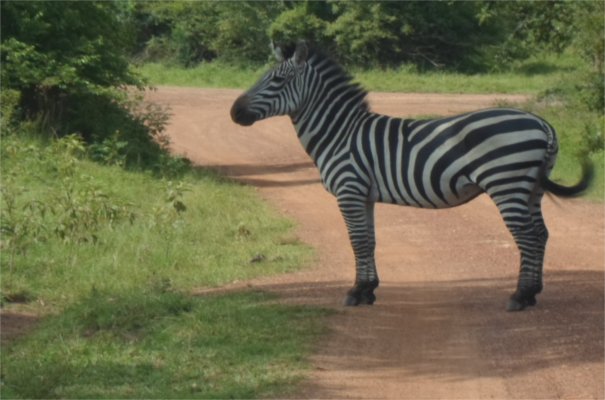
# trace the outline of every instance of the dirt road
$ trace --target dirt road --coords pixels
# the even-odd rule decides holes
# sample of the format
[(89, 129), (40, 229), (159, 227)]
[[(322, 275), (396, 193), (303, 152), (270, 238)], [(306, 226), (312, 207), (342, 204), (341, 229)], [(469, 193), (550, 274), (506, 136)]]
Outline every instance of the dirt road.
[[(538, 305), (520, 313), (505, 313), (505, 305), (516, 284), (519, 254), (495, 206), (484, 195), (462, 207), (440, 211), (376, 205), (377, 263), (381, 282), (375, 305), (346, 308), (339, 305), (354, 278), (353, 257), (345, 227), (333, 197), (326, 193), (319, 182), (319, 175), (298, 141), (287, 116), (260, 122), (246, 129), (230, 122), (229, 107), (241, 91), (162, 87), (148, 99), (171, 107), (173, 116), (168, 130), (175, 151), (185, 155), (198, 164), (212, 167), (255, 186), (275, 208), (301, 222), (296, 232), (302, 240), (318, 248), (316, 261), (310, 270), (253, 281), (252, 285), (279, 292), (286, 301), (325, 305), (338, 308), (338, 313), (329, 320), (331, 331), (318, 345), (312, 358), (315, 368), (296, 398), (553, 398), (604, 398), (604, 206), (579, 200), (561, 201), (559, 207), (547, 198), (543, 201), (545, 218), (551, 234), (545, 261), (545, 290), (538, 298)], [(456, 113), (491, 106), (496, 98), (519, 99), (511, 96), (404, 94), (371, 94), (368, 99), (374, 111), (395, 116)]]

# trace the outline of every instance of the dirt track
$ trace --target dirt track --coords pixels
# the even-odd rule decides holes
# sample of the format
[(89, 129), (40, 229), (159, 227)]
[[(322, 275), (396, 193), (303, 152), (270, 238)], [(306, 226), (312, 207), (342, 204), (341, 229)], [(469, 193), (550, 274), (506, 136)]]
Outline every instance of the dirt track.
[[(604, 398), (604, 206), (579, 200), (561, 201), (559, 207), (547, 198), (544, 202), (545, 219), (551, 233), (545, 261), (545, 289), (536, 307), (520, 313), (505, 313), (505, 305), (516, 284), (519, 256), (512, 239), (494, 205), (484, 195), (462, 207), (446, 210), (423, 210), (379, 204), (376, 209), (377, 263), (381, 282), (375, 305), (346, 308), (339, 305), (354, 278), (353, 257), (345, 227), (334, 199), (320, 185), (318, 173), (298, 141), (287, 116), (260, 122), (246, 129), (231, 122), (228, 109), (241, 90), (214, 90), (162, 87), (148, 99), (171, 107), (173, 116), (168, 130), (175, 151), (187, 156), (197, 164), (212, 167), (253, 185), (279, 210), (301, 222), (296, 234), (319, 250), (312, 269), (251, 282), (255, 286), (279, 292), (286, 301), (333, 306), (340, 310), (329, 322), (331, 329), (312, 357), (315, 368), (296, 398)], [(371, 94), (368, 99), (374, 111), (395, 116), (426, 114), (451, 114), (491, 106), (496, 98), (518, 99), (513, 96), (402, 94)]]

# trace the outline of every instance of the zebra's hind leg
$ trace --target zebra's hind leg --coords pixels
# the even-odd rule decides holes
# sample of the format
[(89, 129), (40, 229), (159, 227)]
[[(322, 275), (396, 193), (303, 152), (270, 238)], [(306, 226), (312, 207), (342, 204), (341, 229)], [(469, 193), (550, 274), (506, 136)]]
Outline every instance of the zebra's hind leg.
[[(535, 196), (521, 196), (517, 193), (513, 196), (492, 196), (498, 207), (506, 225), (513, 237), (519, 250), (521, 259), (520, 271), (517, 289), (510, 299), (507, 305), (507, 311), (520, 311), (529, 306), (534, 306), (536, 302), (535, 296), (542, 291), (542, 265), (546, 240), (544, 222), (540, 223), (544, 228), (540, 230), (540, 224), (536, 222), (541, 219), (541, 213), (533, 215), (528, 204), (529, 199), (535, 200)], [(530, 208), (537, 213), (534, 206)], [(538, 204), (540, 199), (536, 199)]]
[(339, 206), (347, 227), (351, 244), (355, 255), (356, 271), (356, 277), (354, 286), (348, 292), (343, 303), (348, 306), (355, 306), (361, 304), (371, 305), (375, 302), (376, 298), (374, 291), (379, 285), (379, 281), (376, 270), (374, 258), (375, 243), (374, 230), (374, 203), (367, 202), (354, 195), (344, 195), (338, 197)]
[(535, 296), (541, 292), (543, 288), (543, 283), (542, 278), (545, 249), (549, 234), (544, 221), (541, 208), (541, 202), (544, 192), (539, 189), (528, 198), (528, 208), (533, 225), (533, 233), (531, 243), (532, 248), (527, 249), (531, 251), (531, 257), (524, 267), (523, 262), (523, 251), (521, 269), (517, 289), (509, 301), (507, 308), (508, 311), (521, 311), (527, 306), (535, 306), (537, 301)]
[(532, 185), (535, 181), (530, 175), (529, 180), (526, 175), (507, 179), (506, 185), (494, 185), (488, 188), (487, 192), (497, 205), (505, 223), (512, 235), (520, 252), (520, 272), (516, 291), (511, 297), (507, 305), (507, 311), (520, 311), (529, 306), (533, 306), (537, 303), (535, 296), (542, 291), (542, 266), (547, 235), (540, 209), (540, 202), (543, 194), (536, 185)]

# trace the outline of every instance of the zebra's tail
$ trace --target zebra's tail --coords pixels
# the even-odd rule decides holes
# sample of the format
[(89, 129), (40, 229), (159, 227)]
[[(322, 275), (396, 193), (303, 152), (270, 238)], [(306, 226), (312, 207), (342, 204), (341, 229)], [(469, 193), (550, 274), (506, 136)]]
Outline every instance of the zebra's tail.
[(594, 168), (593, 164), (589, 158), (585, 156), (582, 161), (582, 177), (579, 183), (569, 187), (558, 184), (550, 180), (547, 176), (544, 171), (542, 171), (541, 182), (541, 187), (546, 191), (560, 197), (567, 197), (567, 198), (580, 196), (591, 184), (594, 174)]

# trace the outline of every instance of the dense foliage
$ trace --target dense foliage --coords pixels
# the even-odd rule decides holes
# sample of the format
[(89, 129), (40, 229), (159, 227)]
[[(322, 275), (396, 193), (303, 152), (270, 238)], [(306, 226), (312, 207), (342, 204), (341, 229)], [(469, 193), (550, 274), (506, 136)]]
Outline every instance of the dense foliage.
[(489, 68), (502, 68), (514, 60), (527, 57), (541, 50), (561, 52), (571, 43), (590, 57), (602, 58), (602, 14), (602, 3), (561, 1), (545, 2), (518, 1), (502, 2), (448, 2), (442, 1), (376, 2), (332, 1), (321, 2), (306, 1), (180, 2), (130, 2), (129, 18), (138, 35), (137, 56), (144, 60), (172, 59), (185, 66), (215, 59), (238, 63), (265, 62), (267, 55), (266, 47), (270, 40), (285, 41), (309, 40), (315, 42), (345, 63), (358, 66), (383, 67), (409, 62), (428, 68), (443, 67), (460, 70), (473, 70)]
[(126, 54), (133, 44), (133, 32), (125, 21), (121, 4), (110, 2), (1, 2), (1, 44), (2, 124), (3, 134), (11, 130), (10, 121), (31, 120), (42, 130), (60, 136), (77, 132), (89, 142), (121, 135), (129, 144), (122, 149), (130, 162), (144, 162), (155, 157), (160, 151), (150, 137), (160, 132), (164, 117), (158, 110), (141, 108), (134, 92), (145, 88), (143, 79), (131, 71)]
[(503, 37), (494, 24), (480, 24), (479, 13), (481, 3), (467, 2), (343, 2), (339, 1), (319, 2), (294, 2), (290, 1), (260, 2), (134, 2), (131, 17), (141, 39), (148, 41), (138, 48), (140, 58), (154, 60), (169, 57), (188, 67), (203, 60), (218, 59), (233, 62), (265, 62), (267, 58), (266, 48), (271, 38), (280, 41), (294, 41), (305, 39), (318, 43), (344, 62), (365, 66), (383, 66), (408, 61), (435, 66), (469, 64), (477, 61), (483, 47), (497, 44)]

